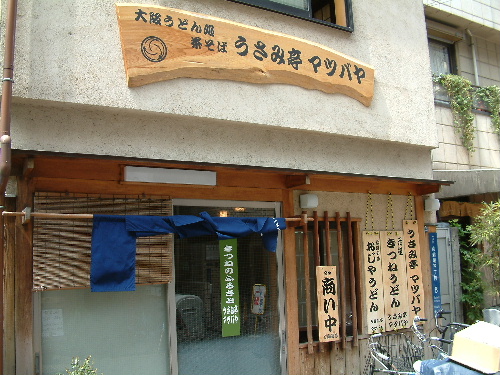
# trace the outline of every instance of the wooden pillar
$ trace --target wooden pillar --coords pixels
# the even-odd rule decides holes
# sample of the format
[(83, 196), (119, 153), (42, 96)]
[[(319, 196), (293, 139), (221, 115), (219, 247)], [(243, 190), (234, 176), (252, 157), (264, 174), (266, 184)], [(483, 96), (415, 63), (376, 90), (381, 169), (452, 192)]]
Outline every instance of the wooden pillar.
[[(15, 274), (15, 218), (4, 218), (5, 249), (4, 268), (4, 351), (3, 374), (15, 374), (15, 334), (14, 330), (15, 324), (15, 284), (14, 280)], [(5, 203), (6, 211), (16, 211), (16, 206), (15, 199), (10, 198), (6, 198)]]
[[(16, 360), (16, 375), (32, 375), (34, 371), (33, 332), (33, 305), (32, 282), (32, 271), (33, 267), (32, 246), (33, 220), (23, 225), (21, 219), (17, 217), (16, 222), (15, 277), (15, 338)], [(26, 207), (33, 207), (33, 192), (31, 179), (23, 176), (18, 178), (18, 193), (17, 210), (21, 211)]]
[[(286, 312), (287, 326), (286, 330), (288, 359), (288, 375), (299, 375), (301, 367), (300, 364), (299, 341), (298, 322), (299, 322), (298, 313), (297, 278), (296, 252), (295, 239), (295, 231), (292, 227), (284, 231), (284, 250), (285, 272), (286, 296)], [(293, 190), (283, 190), (283, 217), (289, 217), (294, 216)]]

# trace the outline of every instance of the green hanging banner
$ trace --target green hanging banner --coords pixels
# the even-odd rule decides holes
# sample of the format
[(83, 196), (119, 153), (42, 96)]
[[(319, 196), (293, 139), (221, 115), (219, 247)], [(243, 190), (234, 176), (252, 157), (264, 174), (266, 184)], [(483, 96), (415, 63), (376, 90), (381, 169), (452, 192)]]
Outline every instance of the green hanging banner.
[(240, 335), (239, 293), (238, 276), (237, 244), (237, 239), (219, 240), (220, 262), (220, 273), (221, 295), (222, 330), (222, 336), (224, 337)]

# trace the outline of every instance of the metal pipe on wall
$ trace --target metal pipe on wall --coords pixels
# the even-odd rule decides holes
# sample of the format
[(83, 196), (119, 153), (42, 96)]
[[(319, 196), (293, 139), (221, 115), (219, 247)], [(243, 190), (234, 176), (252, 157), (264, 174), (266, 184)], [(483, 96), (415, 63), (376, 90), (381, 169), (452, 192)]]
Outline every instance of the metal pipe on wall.
[(472, 33), (469, 29), (464, 30), (466, 31), (466, 32), (469, 36), (471, 41), (470, 44), (472, 51), (472, 55), (474, 74), (474, 78), (475, 80), (474, 85), (478, 86), (479, 84), (479, 78), (477, 64), (476, 48), (474, 40), (474, 37)]
[[(7, 16), (5, 29), (4, 58), (3, 68), (2, 91), (0, 121), (0, 143), (1, 147), (0, 156), (0, 210), (4, 210), (5, 204), (5, 193), (8, 181), (11, 171), (11, 138), (10, 133), (13, 78), (15, 36), (17, 5), (17, 0), (9, 0), (7, 6)], [(5, 273), (4, 256), (5, 252), (4, 229), (4, 219), (0, 214), (0, 265), (1, 269), (0, 280), (0, 371), (3, 372), (4, 364), (4, 277)]]

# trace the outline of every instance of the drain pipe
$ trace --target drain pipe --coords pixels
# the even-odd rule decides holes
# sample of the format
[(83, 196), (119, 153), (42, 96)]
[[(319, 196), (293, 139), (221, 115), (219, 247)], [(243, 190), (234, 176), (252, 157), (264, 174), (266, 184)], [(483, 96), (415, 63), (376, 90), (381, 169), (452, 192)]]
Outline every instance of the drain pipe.
[(1, 213), (5, 208), (5, 193), (8, 181), (11, 171), (11, 138), (10, 134), (13, 75), (14, 53), (17, 4), (17, 0), (9, 0), (7, 7), (7, 16), (5, 30), (4, 57), (2, 87), (2, 94), (0, 111), (0, 143), (1, 147), (0, 156), (0, 368), (0, 370), (3, 374), (4, 364), (4, 282), (5, 278), (4, 269), (4, 257), (5, 253), (4, 232), (4, 219)]
[(479, 86), (479, 78), (477, 65), (476, 48), (474, 40), (474, 37), (472, 33), (469, 29), (464, 30), (466, 31), (466, 32), (469, 36), (471, 41), (470, 44), (472, 51), (472, 56), (474, 73), (474, 77), (475, 81), (474, 84), (475, 86)]

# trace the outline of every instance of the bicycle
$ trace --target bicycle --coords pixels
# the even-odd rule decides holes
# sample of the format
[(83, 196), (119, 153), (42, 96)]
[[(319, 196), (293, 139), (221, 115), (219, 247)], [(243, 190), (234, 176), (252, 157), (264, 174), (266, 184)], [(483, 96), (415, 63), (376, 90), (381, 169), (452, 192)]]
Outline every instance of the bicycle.
[(422, 318), (415, 316), (411, 328), (413, 333), (418, 339), (421, 343), (423, 348), (425, 347), (429, 348), (432, 354), (431, 357), (435, 359), (441, 359), (445, 358), (449, 356), (448, 352), (443, 349), (443, 344), (451, 344), (451, 341), (440, 337), (432, 336), (428, 336), (423, 333), (422, 325), (419, 323), (428, 321), (428, 319)]
[(412, 342), (411, 338), (404, 333), (388, 332), (390, 333), (382, 333), (372, 334), (369, 338), (369, 346), (370, 354), (373, 359), (373, 364), (371, 370), (371, 374), (378, 373), (386, 373), (398, 375), (415, 375), (414, 363), (422, 359), (423, 353), (423, 347)]
[(412, 330), (415, 335), (420, 341), (424, 347), (429, 348), (432, 354), (431, 359), (427, 359), (420, 361), (414, 365), (417, 375), (422, 371), (427, 374), (432, 369), (440, 367), (439, 371), (445, 371), (441, 367), (448, 368), (453, 365), (449, 358), (450, 357), (454, 336), (457, 332), (470, 326), (468, 324), (453, 322), (442, 324), (441, 320), (444, 319), (444, 315), (451, 313), (440, 309), (435, 315), (435, 327), (430, 332), (438, 331), (439, 337), (424, 334), (421, 323), (428, 320), (417, 316), (413, 319)]
[(446, 350), (447, 354), (450, 355), (453, 341), (456, 333), (470, 326), (471, 325), (463, 323), (455, 322), (451, 322), (444, 325), (439, 321), (442, 319), (447, 319), (443, 316), (450, 314), (452, 312), (441, 309), (441, 310), (437, 311), (435, 315), (435, 323), (437, 331), (441, 334), (441, 342), (447, 345)]

